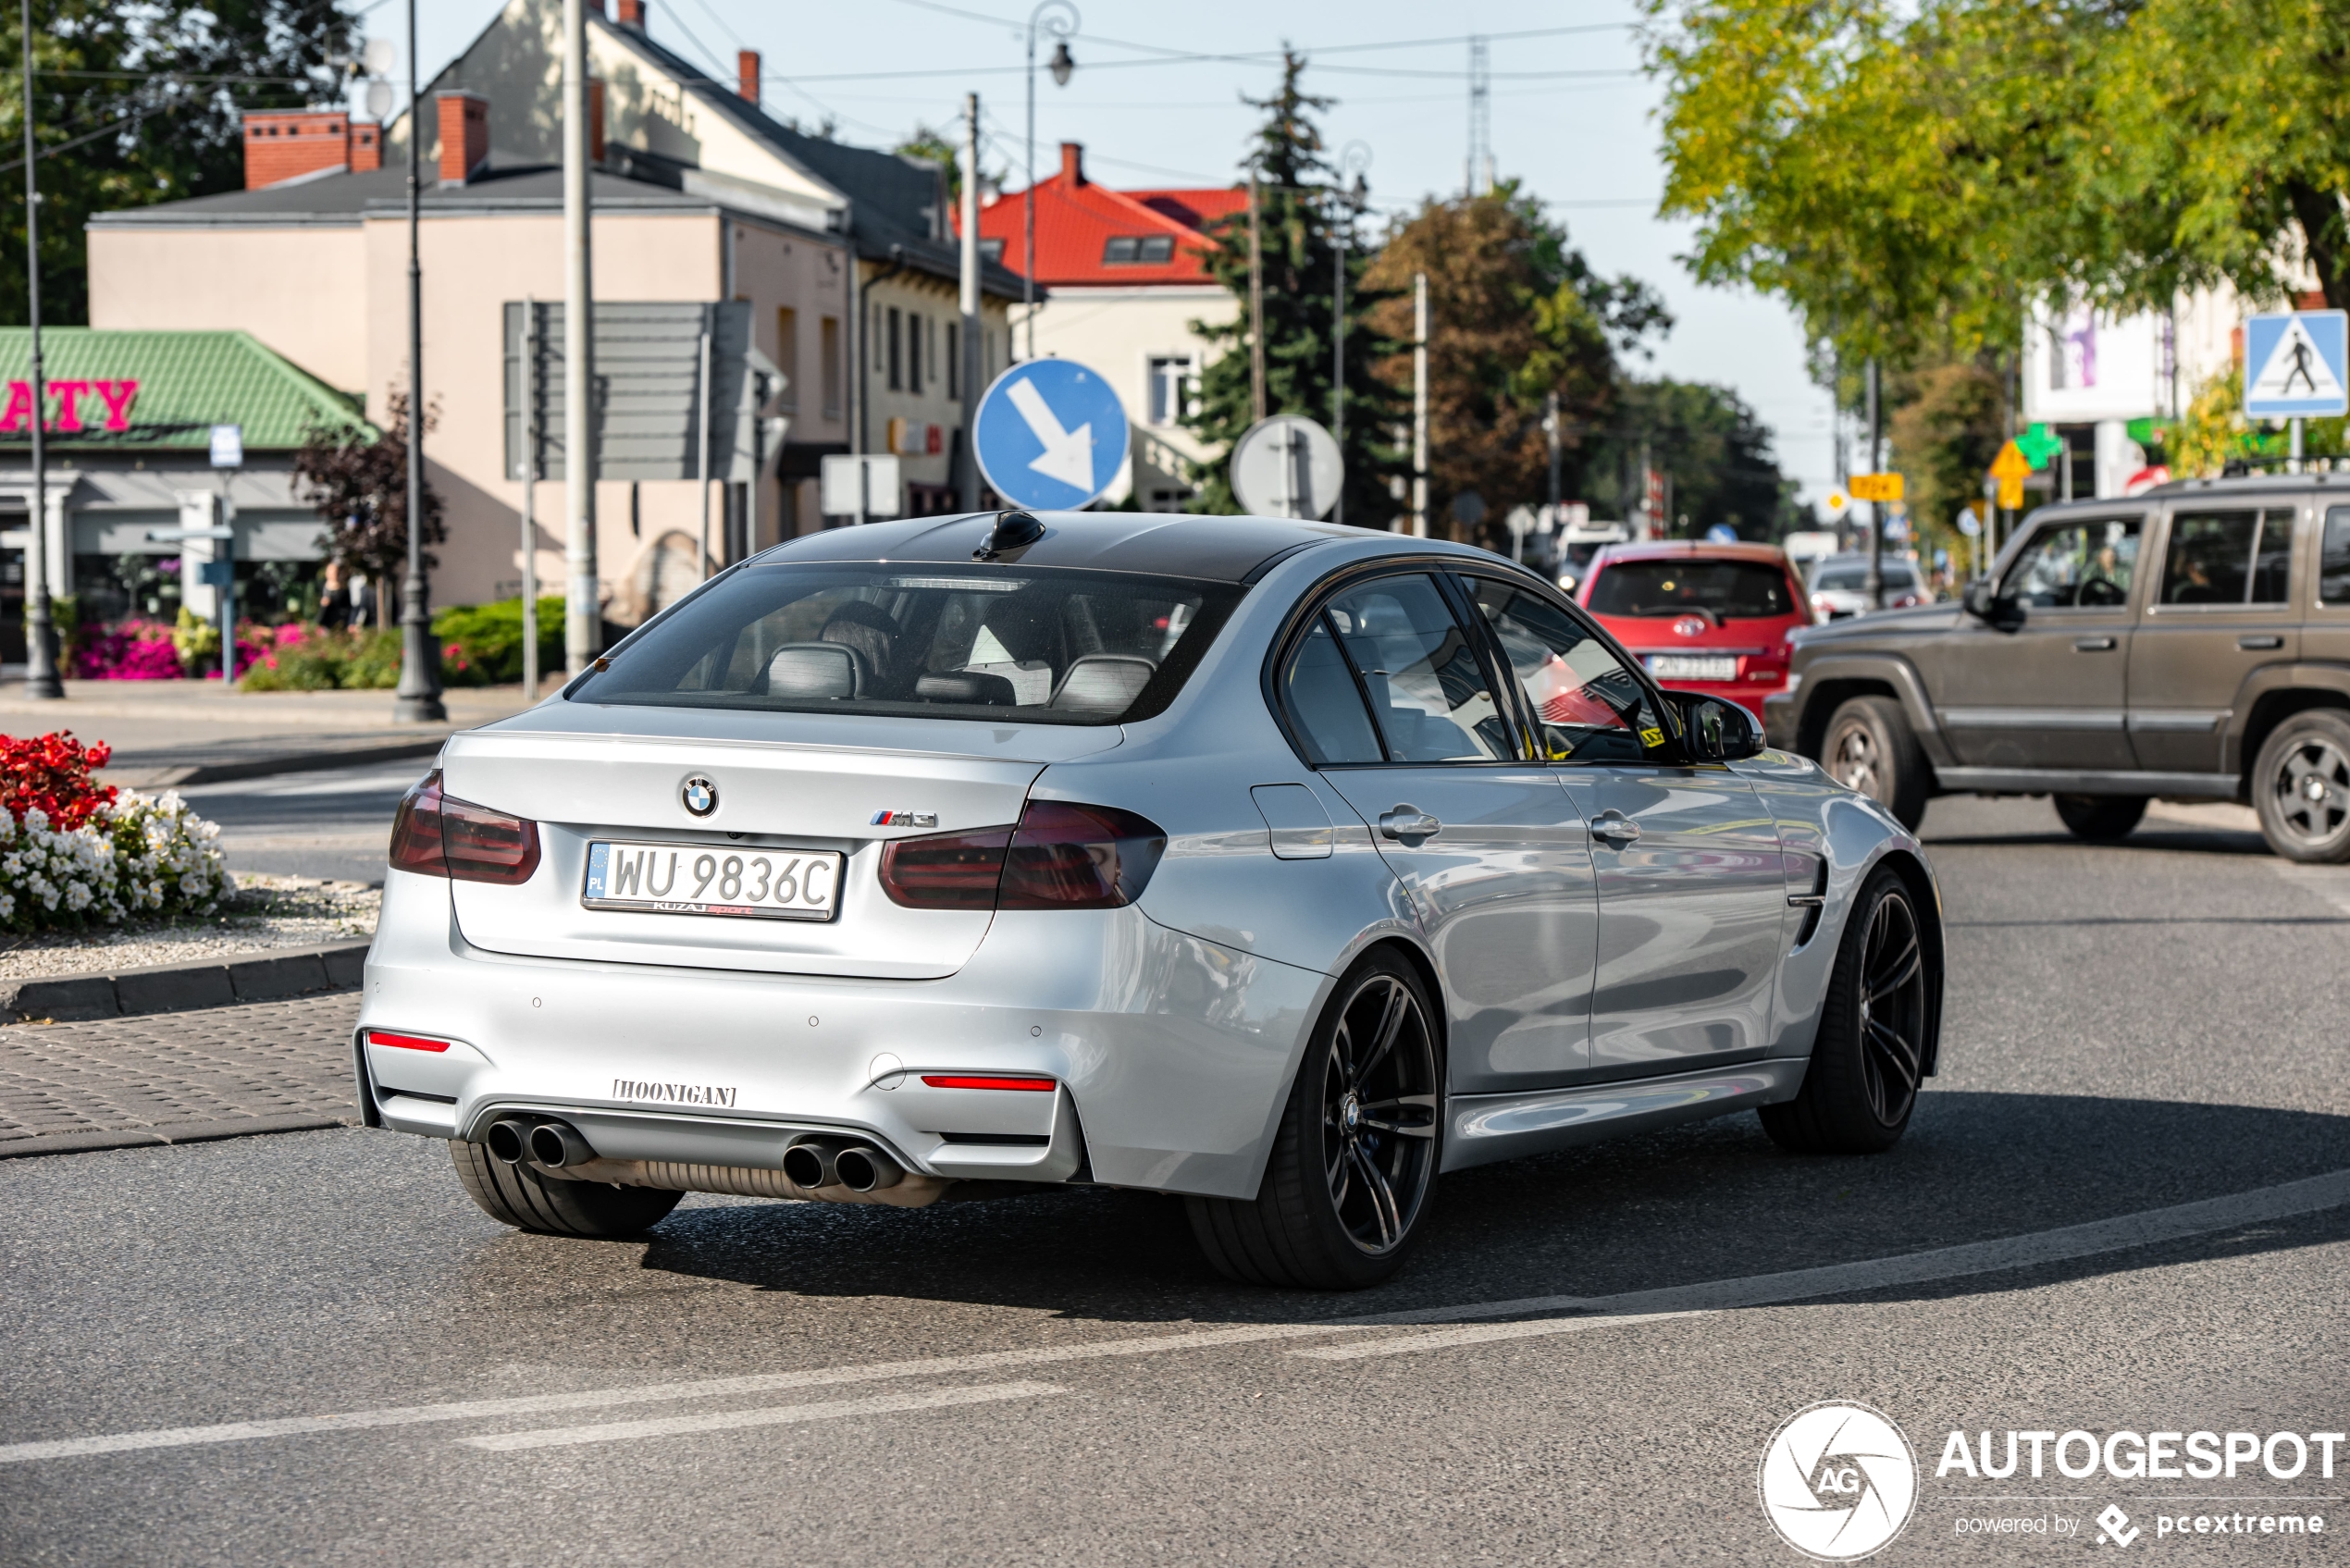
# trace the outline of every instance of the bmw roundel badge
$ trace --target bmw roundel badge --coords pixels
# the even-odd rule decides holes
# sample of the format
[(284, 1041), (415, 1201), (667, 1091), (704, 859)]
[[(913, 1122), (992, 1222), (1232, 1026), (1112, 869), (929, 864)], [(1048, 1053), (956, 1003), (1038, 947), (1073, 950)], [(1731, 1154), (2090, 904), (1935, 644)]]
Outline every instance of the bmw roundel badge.
[(681, 801), (686, 810), (696, 818), (707, 818), (718, 809), (719, 797), (715, 784), (705, 776), (697, 774), (686, 779), (681, 787)]

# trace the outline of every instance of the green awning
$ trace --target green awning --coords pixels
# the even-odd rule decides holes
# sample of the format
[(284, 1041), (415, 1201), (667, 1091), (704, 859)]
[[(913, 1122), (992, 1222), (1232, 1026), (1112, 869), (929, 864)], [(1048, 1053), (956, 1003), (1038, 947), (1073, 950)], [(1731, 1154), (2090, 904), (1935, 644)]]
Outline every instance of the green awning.
[[(56, 451), (206, 451), (215, 425), (240, 425), (247, 451), (291, 451), (316, 427), (373, 431), (357, 401), (321, 382), (241, 330), (116, 330), (55, 327), (43, 330), (44, 376), (49, 385), (49, 447)], [(0, 448), (30, 448), (30, 329), (19, 327), (0, 329)]]

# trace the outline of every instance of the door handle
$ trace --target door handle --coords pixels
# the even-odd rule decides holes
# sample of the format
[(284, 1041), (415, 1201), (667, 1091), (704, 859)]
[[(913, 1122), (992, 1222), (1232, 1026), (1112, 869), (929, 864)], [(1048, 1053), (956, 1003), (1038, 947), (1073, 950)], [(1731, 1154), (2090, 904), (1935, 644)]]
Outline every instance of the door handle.
[(1637, 841), (1642, 833), (1639, 824), (1626, 818), (1619, 811), (1610, 809), (1589, 821), (1588, 825), (1592, 837), (1623, 845)]
[(2237, 648), (2245, 650), (2270, 650), (2282, 648), (2282, 639), (2280, 635), (2246, 635), (2237, 637)]
[(2116, 639), (2111, 636), (2090, 636), (2075, 638), (2072, 646), (2075, 651), (2109, 651), (2116, 648)]
[(1382, 834), (1390, 839), (1400, 840), (1432, 837), (1441, 831), (1441, 821), (1410, 804), (1401, 804), (1396, 808), (1381, 814), (1379, 823)]

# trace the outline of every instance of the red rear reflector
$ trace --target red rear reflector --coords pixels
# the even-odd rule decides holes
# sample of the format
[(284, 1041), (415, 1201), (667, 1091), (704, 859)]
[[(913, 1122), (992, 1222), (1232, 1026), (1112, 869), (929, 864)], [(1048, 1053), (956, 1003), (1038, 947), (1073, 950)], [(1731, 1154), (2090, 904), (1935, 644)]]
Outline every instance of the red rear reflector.
[(956, 1089), (1049, 1092), (1058, 1087), (1056, 1080), (1041, 1078), (923, 1074), (922, 1080), (928, 1087)]
[(446, 1052), (451, 1042), (371, 1030), (366, 1036), (370, 1044), (418, 1050), (436, 1053)]

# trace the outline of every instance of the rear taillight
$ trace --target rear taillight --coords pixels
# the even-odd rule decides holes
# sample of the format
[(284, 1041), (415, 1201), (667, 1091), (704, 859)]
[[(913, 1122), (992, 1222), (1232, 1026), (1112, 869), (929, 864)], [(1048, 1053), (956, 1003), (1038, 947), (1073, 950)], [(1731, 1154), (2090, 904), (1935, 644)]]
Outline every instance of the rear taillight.
[(1166, 847), (1166, 834), (1139, 815), (1111, 808), (1051, 801), (1032, 801), (1018, 826), (901, 840), (884, 846), (879, 869), (883, 890), (895, 903), (910, 907), (977, 910), (1108, 908), (1127, 906), (1140, 897)]
[(443, 795), (440, 772), (435, 770), (402, 797), (395, 818), (389, 858), (392, 869), (505, 885), (526, 883), (539, 865), (540, 852), (537, 823)]

